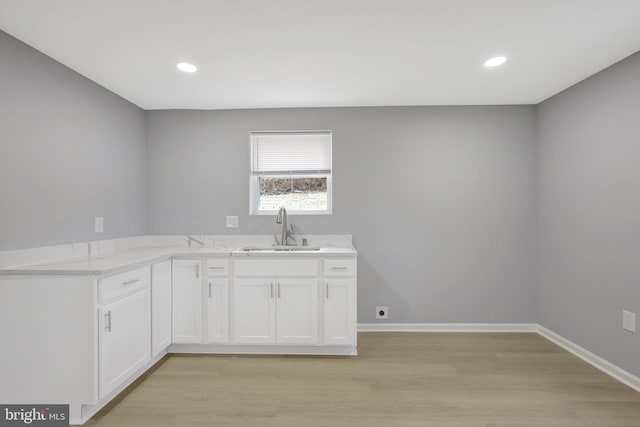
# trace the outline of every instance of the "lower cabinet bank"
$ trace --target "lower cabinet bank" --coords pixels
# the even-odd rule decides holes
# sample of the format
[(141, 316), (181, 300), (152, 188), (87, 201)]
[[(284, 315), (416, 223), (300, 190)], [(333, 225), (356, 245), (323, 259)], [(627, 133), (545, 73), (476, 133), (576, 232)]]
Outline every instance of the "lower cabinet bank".
[(355, 256), (335, 257), (297, 257), (288, 255), (268, 257), (175, 258), (108, 276), (57, 276), (21, 275), (0, 277), (0, 323), (5, 345), (0, 356), (0, 373), (3, 379), (0, 400), (7, 404), (70, 404), (70, 424), (82, 424), (125, 388), (168, 353), (346, 355), (357, 355), (357, 260)]
[(356, 355), (356, 258), (285, 258), (247, 257), (238, 259), (173, 259), (172, 299), (173, 303), (173, 330), (171, 352), (189, 352), (292, 354), (325, 354)]

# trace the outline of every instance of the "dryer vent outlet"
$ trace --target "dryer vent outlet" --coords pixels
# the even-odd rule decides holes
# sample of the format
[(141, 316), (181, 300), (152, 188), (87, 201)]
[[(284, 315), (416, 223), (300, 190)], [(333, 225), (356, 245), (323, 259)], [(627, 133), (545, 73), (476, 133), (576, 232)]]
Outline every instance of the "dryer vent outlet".
[(376, 306), (376, 319), (388, 319), (388, 307), (386, 306)]

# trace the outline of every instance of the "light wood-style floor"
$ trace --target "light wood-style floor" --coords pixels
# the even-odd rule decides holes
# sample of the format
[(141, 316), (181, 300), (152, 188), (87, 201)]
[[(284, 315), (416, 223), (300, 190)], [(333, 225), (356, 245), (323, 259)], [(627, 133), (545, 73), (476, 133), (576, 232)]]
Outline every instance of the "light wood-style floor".
[(93, 427), (196, 426), (460, 426), (488, 427), (499, 426), (519, 427), (526, 426), (640, 426), (640, 394), (613, 379), (536, 334), (384, 333), (359, 333), (359, 357), (225, 356), (168, 356), (86, 424)]

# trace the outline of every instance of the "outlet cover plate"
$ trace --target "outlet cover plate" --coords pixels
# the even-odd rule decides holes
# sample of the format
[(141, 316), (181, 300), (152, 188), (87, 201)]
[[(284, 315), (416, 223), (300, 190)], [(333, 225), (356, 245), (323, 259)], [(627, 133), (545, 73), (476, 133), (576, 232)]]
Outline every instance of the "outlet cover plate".
[(95, 217), (94, 220), (94, 228), (96, 233), (102, 233), (104, 230), (104, 217)]
[(632, 312), (624, 310), (623, 311), (623, 328), (628, 331), (634, 333), (636, 333), (636, 314)]
[(382, 320), (387, 319), (388, 319), (388, 307), (386, 306), (376, 306), (376, 319)]
[(238, 228), (238, 216), (227, 216), (226, 219), (226, 227), (229, 228)]

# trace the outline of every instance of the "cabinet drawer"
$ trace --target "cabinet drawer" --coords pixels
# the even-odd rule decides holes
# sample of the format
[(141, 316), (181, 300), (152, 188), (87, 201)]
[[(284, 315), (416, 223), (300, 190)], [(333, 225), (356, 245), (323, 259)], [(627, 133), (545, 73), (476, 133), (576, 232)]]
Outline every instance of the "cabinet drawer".
[(208, 259), (206, 262), (208, 276), (228, 276), (229, 263), (227, 259)]
[(245, 259), (243, 260), (234, 260), (234, 275), (239, 276), (275, 276), (279, 277), (294, 276), (316, 276), (318, 272), (318, 264), (316, 259), (253, 259), (249, 260)]
[(99, 287), (99, 299), (101, 303), (142, 288), (150, 286), (150, 267), (145, 267), (101, 279)]
[(333, 259), (329, 258), (324, 260), (324, 276), (355, 276), (356, 272), (357, 261), (354, 259)]

